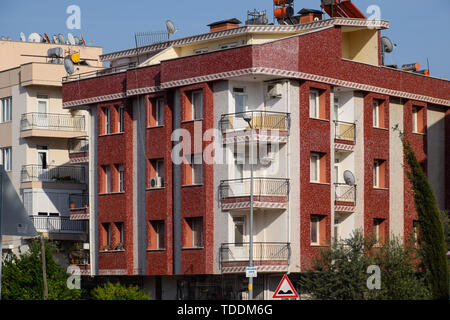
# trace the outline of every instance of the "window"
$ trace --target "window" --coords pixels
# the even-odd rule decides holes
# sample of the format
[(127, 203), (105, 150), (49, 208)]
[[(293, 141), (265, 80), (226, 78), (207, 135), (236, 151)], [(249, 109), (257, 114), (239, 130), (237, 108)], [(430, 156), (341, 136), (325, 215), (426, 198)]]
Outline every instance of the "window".
[(198, 120), (202, 120), (203, 118), (203, 92), (199, 90), (191, 92), (190, 96), (190, 100), (186, 103), (184, 113), (184, 121)]
[(102, 223), (102, 246), (101, 250), (110, 249), (111, 245), (111, 227), (110, 223)]
[(326, 243), (326, 218), (325, 216), (315, 215), (311, 215), (310, 222), (310, 241), (311, 245), (325, 245)]
[(234, 161), (235, 165), (234, 167), (235, 171), (234, 176), (235, 179), (243, 179), (244, 163), (244, 156), (243, 154), (235, 153), (234, 156)]
[(149, 249), (152, 250), (161, 250), (165, 249), (165, 234), (164, 223), (163, 219), (158, 221), (150, 221), (150, 226)]
[(373, 103), (373, 127), (380, 128), (384, 128), (384, 104), (382, 101), (374, 100)]
[(125, 110), (123, 106), (119, 106), (121, 107), (118, 107), (118, 131), (119, 133), (123, 133), (124, 131), (124, 112)]
[(232, 43), (223, 44), (219, 45), (220, 50), (221, 49), (224, 49), (233, 48), (238, 46), (238, 42), (234, 42)]
[(321, 183), (325, 183), (326, 181), (326, 158), (324, 154), (319, 153), (315, 153), (313, 152), (310, 156), (310, 182)]
[(244, 88), (233, 88), (233, 92), (235, 105), (235, 111), (238, 115), (236, 116), (240, 117), (243, 117), (245, 112), (247, 108), (247, 96)]
[(194, 50), (194, 54), (198, 54), (207, 53), (209, 51), (208, 48), (201, 48), (203, 49), (198, 49)]
[(383, 160), (376, 159), (374, 160), (373, 171), (373, 184), (375, 188), (384, 188), (386, 187), (385, 182), (386, 181), (385, 176), (385, 161)]
[(374, 228), (373, 235), (377, 245), (381, 245), (385, 240), (385, 220), (383, 219), (374, 219)]
[(104, 117), (104, 119), (103, 126), (104, 124), (103, 134), (107, 134), (106, 135), (111, 133), (111, 116), (109, 108), (102, 108)]
[(1, 119), (0, 117), (1, 122), (8, 122), (12, 121), (12, 97), (9, 97), (1, 99)]
[(415, 245), (420, 245), (421, 242), (420, 237), (420, 228), (419, 221), (413, 221), (413, 234)]
[(153, 99), (150, 101), (150, 105), (149, 116), (148, 126), (151, 127), (163, 126), (164, 124), (164, 100), (163, 98), (159, 98), (157, 99)]
[(423, 133), (424, 131), (424, 120), (423, 116), (424, 112), (423, 113), (423, 108), (415, 106), (413, 106), (412, 111), (412, 132), (415, 133)]
[(123, 248), (123, 245), (125, 242), (124, 225), (124, 223), (122, 222), (117, 222), (115, 224), (117, 231), (116, 245), (119, 244), (121, 244), (122, 246), (122, 248), (116, 248), (120, 250), (124, 249)]
[(103, 172), (103, 193), (111, 193), (111, 171), (109, 166), (102, 166)]
[(194, 154), (196, 155), (191, 155), (189, 159), (189, 163), (185, 165), (184, 177), (185, 177), (184, 185), (199, 185), (203, 184), (203, 169), (202, 154)]
[(235, 217), (233, 218), (234, 228), (234, 242), (236, 246), (243, 246), (244, 240), (245, 220), (245, 218), (243, 217)]
[(124, 192), (124, 166), (122, 165), (116, 165), (117, 174), (117, 178), (118, 185), (117, 183), (118, 192)]
[(1, 155), (2, 165), (4, 166), (4, 170), (8, 172), (12, 171), (12, 148), (10, 147), (6, 148), (1, 149)]
[(37, 146), (38, 160), (38, 166), (43, 169), (47, 169), (48, 165), (48, 147), (46, 146)]
[(310, 117), (313, 118), (319, 118), (319, 92), (316, 90), (311, 90), (310, 93)]
[(192, 119), (197, 120), (199, 120), (203, 118), (203, 95), (202, 91), (194, 91), (192, 94)]
[(200, 218), (188, 218), (186, 219), (187, 227), (185, 238), (185, 247), (190, 248), (202, 248), (203, 246), (203, 218), (199, 217)]
[(164, 159), (151, 159), (153, 160), (149, 160), (149, 188), (163, 188), (164, 186)]
[(339, 224), (340, 226), (340, 221), (336, 219), (334, 225), (334, 238), (335, 240), (339, 240), (339, 235), (340, 237), (339, 232), (340, 228)]

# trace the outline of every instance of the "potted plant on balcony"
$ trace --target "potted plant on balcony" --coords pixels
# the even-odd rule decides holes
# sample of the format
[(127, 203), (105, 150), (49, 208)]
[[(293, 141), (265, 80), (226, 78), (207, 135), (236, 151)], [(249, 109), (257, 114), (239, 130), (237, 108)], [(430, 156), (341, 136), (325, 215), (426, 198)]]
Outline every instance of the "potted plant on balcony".
[(76, 207), (76, 206), (75, 202), (71, 201), (70, 200), (69, 206), (70, 204), (70, 209), (75, 209)]
[(123, 243), (119, 243), (115, 245), (115, 250), (118, 251), (123, 251), (124, 249), (124, 245)]
[(109, 245), (104, 245), (101, 247), (101, 251), (109, 251), (110, 247)]

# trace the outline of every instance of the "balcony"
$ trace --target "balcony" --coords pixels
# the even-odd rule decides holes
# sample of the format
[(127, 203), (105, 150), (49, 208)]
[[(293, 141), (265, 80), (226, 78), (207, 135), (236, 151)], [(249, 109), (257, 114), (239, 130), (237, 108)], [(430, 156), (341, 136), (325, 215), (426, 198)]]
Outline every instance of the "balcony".
[(53, 217), (49, 216), (30, 216), (30, 218), (38, 232), (49, 233), (87, 233), (87, 223), (84, 221), (75, 221), (71, 220), (67, 217), (61, 217), (57, 216)]
[[(267, 178), (254, 178), (254, 202), (253, 204), (254, 208), (279, 210), (280, 209), (288, 209), (289, 183), (289, 179)], [(219, 189), (219, 194), (222, 210), (227, 211), (231, 210), (248, 209), (250, 208), (250, 196), (251, 178), (246, 179), (226, 180), (221, 182)]]
[(51, 184), (55, 184), (55, 188), (62, 188), (62, 184), (64, 184), (64, 188), (71, 189), (84, 189), (86, 181), (85, 178), (85, 168), (81, 166), (51, 166), (29, 165), (22, 166), (21, 175), (22, 189), (31, 188), (43, 188), (42, 184), (46, 183), (49, 188)]
[(90, 215), (89, 210), (89, 195), (87, 194), (70, 194), (69, 196), (70, 210), (70, 220), (75, 220), (73, 221), (82, 220), (89, 220)]
[(69, 114), (29, 113), (28, 113), (26, 114), (22, 114), (21, 121), (21, 138), (37, 137), (60, 138), (73, 138), (87, 135), (85, 127), (85, 116), (73, 116)]
[(89, 159), (89, 144), (88, 139), (84, 138), (73, 138), (75, 139), (70, 139), (68, 143), (68, 147), (70, 162), (72, 164), (84, 164), (88, 163)]
[(353, 213), (355, 211), (356, 201), (356, 186), (349, 185), (340, 183), (335, 183), (335, 212), (349, 213)]
[[(259, 273), (270, 272), (287, 272), (289, 264), (291, 252), (290, 243), (278, 243), (261, 242), (257, 243), (253, 243), (253, 257), (254, 265), (257, 269)], [(222, 245), (220, 249), (221, 272), (225, 274), (236, 273), (244, 273), (249, 264), (249, 253), (250, 243), (228, 243)]]
[(288, 139), (290, 127), (290, 114), (278, 112), (252, 111), (250, 112), (228, 114), (222, 115), (220, 122), (220, 126), (223, 136), (224, 144), (232, 144), (238, 142), (245, 142), (250, 140), (251, 134), (250, 126), (244, 119), (244, 117), (251, 117), (251, 123), (254, 130), (254, 139), (260, 141), (286, 143)]
[(355, 123), (352, 123), (340, 121), (335, 121), (335, 148), (337, 151), (350, 152), (354, 152), (354, 146), (356, 142), (356, 127)]

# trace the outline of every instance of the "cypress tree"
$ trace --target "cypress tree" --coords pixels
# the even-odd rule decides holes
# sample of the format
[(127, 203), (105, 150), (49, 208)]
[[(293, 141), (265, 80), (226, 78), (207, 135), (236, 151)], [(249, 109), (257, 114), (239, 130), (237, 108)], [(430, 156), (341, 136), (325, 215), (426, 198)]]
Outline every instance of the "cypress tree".
[(407, 164), (407, 176), (411, 183), (416, 208), (419, 220), (419, 224), (421, 237), (421, 250), (423, 263), (428, 275), (428, 279), (434, 299), (443, 299), (448, 300), (449, 296), (449, 268), (446, 255), (447, 251), (447, 247), (444, 235), (443, 224), (441, 220), (440, 213), (434, 192), (416, 156), (410, 143), (401, 135), (403, 142), (405, 159)]

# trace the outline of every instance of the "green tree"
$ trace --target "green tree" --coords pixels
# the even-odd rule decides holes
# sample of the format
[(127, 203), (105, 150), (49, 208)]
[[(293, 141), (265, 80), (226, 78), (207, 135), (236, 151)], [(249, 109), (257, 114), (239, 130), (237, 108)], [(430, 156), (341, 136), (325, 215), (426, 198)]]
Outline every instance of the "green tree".
[[(381, 299), (385, 300), (396, 299), (426, 299), (430, 297), (430, 293), (422, 277), (416, 275), (415, 270), (416, 266), (412, 248), (406, 248), (397, 240), (393, 240), (379, 248), (374, 246), (375, 242), (373, 238), (364, 238), (361, 232), (357, 231), (350, 238), (332, 243), (329, 249), (322, 249), (318, 258), (314, 260), (311, 270), (302, 273), (299, 282), (300, 291), (310, 295), (313, 299), (324, 300), (364, 300)], [(367, 285), (367, 281), (371, 274), (367, 274), (368, 267), (374, 265), (379, 266), (381, 270), (381, 290), (370, 290)]]
[(441, 219), (441, 213), (438, 207), (434, 192), (416, 156), (410, 143), (402, 137), (404, 148), (404, 154), (407, 165), (407, 176), (411, 183), (414, 196), (415, 205), (419, 220), (421, 240), (421, 254), (424, 266), (427, 273), (427, 281), (429, 281), (434, 299), (443, 299), (448, 300), (449, 296), (449, 270), (448, 261), (446, 256), (447, 250), (447, 244), (445, 241), (443, 221)]
[(123, 285), (118, 282), (114, 284), (107, 282), (103, 286), (99, 286), (95, 288), (91, 291), (91, 295), (94, 300), (149, 300), (150, 296), (136, 286), (128, 286)]
[[(43, 300), (43, 282), (40, 240), (33, 239), (29, 244), (29, 251), (18, 256), (14, 255), (4, 260), (3, 264), (2, 281), (2, 299), (9, 300)], [(53, 253), (56, 249), (55, 244), (46, 240), (45, 250), (48, 291), (48, 300), (75, 300), (81, 298), (81, 290), (68, 290), (66, 283), (69, 276), (56, 262), (53, 257)]]

